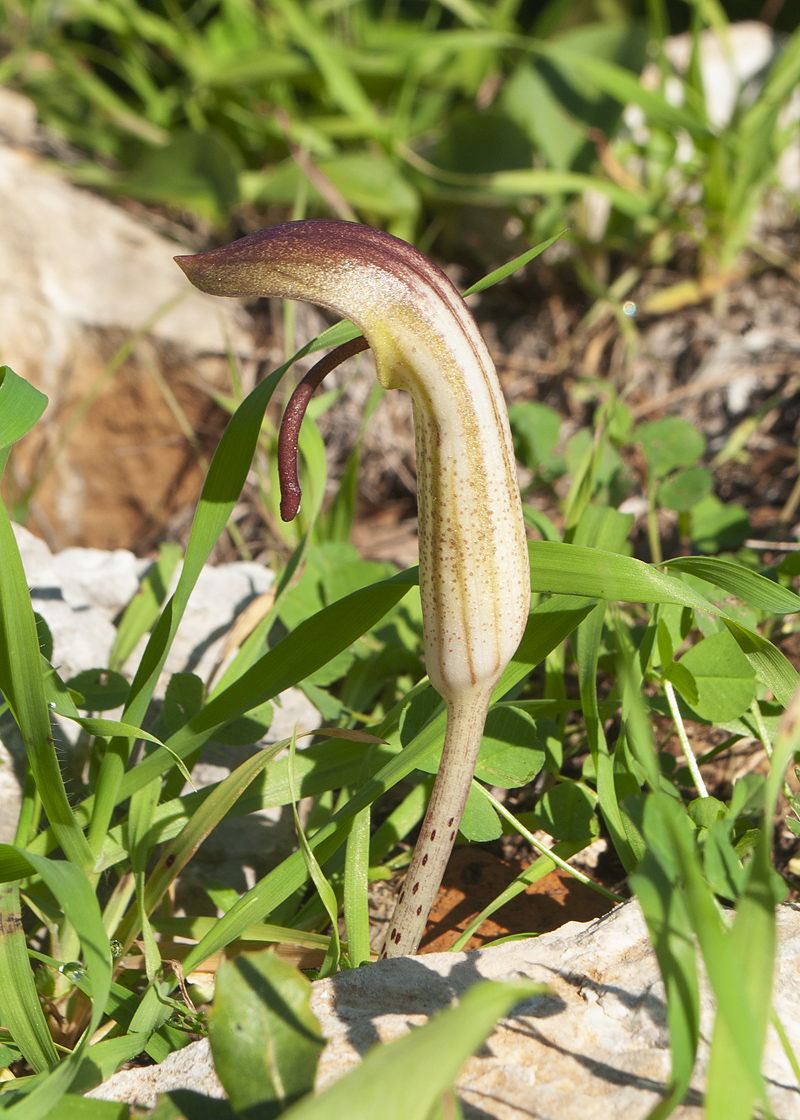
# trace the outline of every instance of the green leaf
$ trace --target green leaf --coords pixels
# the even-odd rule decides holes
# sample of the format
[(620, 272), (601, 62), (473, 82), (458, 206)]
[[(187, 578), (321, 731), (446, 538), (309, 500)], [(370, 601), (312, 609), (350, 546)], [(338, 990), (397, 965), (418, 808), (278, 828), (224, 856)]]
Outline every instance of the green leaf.
[(757, 678), (771, 689), (776, 699), (784, 706), (788, 705), (795, 690), (800, 682), (800, 676), (784, 655), (770, 642), (758, 633), (751, 631), (728, 618), (724, 618), (725, 625), (752, 666)]
[(159, 558), (146, 572), (135, 595), (126, 608), (117, 628), (117, 633), (109, 658), (110, 669), (121, 669), (141, 638), (150, 630), (157, 620), (160, 609), (166, 598), (173, 574), (182, 554), (181, 548), (176, 544), (162, 543), (159, 547)]
[[(693, 932), (682, 893), (677, 887), (673, 864), (669, 859), (661, 861), (662, 846), (649, 848), (635, 871), (629, 875), (629, 882), (642, 908), (665, 988), (667, 1003), (667, 1020), (672, 1068), (664, 1099), (649, 1115), (648, 1120), (664, 1120), (683, 1099), (691, 1081), (699, 1042), (700, 1022), (699, 990)], [(629, 798), (625, 806), (632, 808)]]
[(680, 662), (670, 662), (662, 671), (663, 677), (674, 685), (686, 702), (696, 708), (699, 698), (698, 686), (694, 676), (687, 666)]
[[(675, 876), (683, 879), (682, 891), (693, 930), (700, 944), (706, 969), (717, 1003), (717, 1024), (723, 1019), (734, 1040), (727, 1056), (732, 1063), (727, 1070), (737, 1067), (737, 1079), (741, 1085), (740, 1071), (748, 1093), (758, 1093), (762, 1085), (760, 1072), (761, 1048), (759, 1041), (761, 1015), (754, 1017), (754, 1006), (767, 1010), (768, 1004), (763, 997), (763, 990), (756, 995), (757, 1005), (753, 1000), (754, 994), (741, 984), (743, 963), (721, 918), (713, 895), (700, 868), (690, 823), (681, 805), (665, 794), (656, 793), (646, 799), (644, 814), (644, 833), (651, 850), (658, 851)], [(745, 1115), (737, 1110), (736, 1116)]]
[(502, 824), (497, 814), (492, 807), (473, 786), (469, 793), (458, 832), (469, 842), (476, 843), (486, 843), (499, 838), (503, 832)]
[(129, 195), (151, 202), (160, 202), (194, 210), (212, 221), (221, 222), (238, 202), (238, 175), (241, 165), (241, 156), (223, 133), (207, 128), (203, 131), (174, 132), (166, 145), (149, 149), (134, 170), (124, 178), (120, 186)]
[(698, 549), (704, 553), (717, 553), (723, 551), (731, 551), (740, 548), (751, 532), (749, 517), (745, 509), (735, 502), (723, 503), (714, 495), (710, 494), (691, 509), (691, 538)]
[[(303, 680), (324, 665), (379, 621), (416, 583), (416, 569), (375, 584), (338, 601), (302, 623), (237, 679), (204, 706), (201, 711), (167, 741), (166, 746), (182, 758), (214, 736), (217, 730), (276, 696), (287, 688)], [(124, 799), (170, 765), (169, 753), (156, 750), (123, 777), (118, 794), (118, 799)]]
[(724, 820), (719, 820), (711, 825), (703, 847), (703, 864), (705, 873), (710, 885), (716, 894), (731, 902), (735, 902), (741, 895), (747, 878), (745, 870), (739, 860), (730, 839), (730, 823)]
[(758, 573), (754, 572), (731, 560), (721, 557), (679, 557), (665, 562), (664, 567), (686, 573), (706, 581), (731, 593), (752, 607), (780, 614), (800, 612), (800, 598), (795, 591), (788, 589)]
[(729, 633), (722, 632), (703, 639), (684, 654), (679, 663), (692, 673), (698, 692), (698, 700), (693, 706), (698, 715), (712, 723), (724, 722), (739, 716), (749, 708), (755, 694), (755, 681), (753, 668)]
[(509, 417), (517, 458), (526, 466), (535, 471), (550, 459), (559, 441), (560, 436), (561, 418), (555, 410), (538, 402), (526, 402), (521, 404), (512, 404), (509, 408)]
[(452, 1085), (464, 1061), (479, 1047), (497, 1019), (522, 1000), (544, 995), (550, 991), (545, 986), (522, 981), (501, 983), (481, 982), (464, 994), (458, 1006), (442, 1011), (422, 1027), (389, 1044), (376, 1047), (368, 1053), (360, 1066), (317, 1096), (309, 1096), (285, 1114), (285, 1120), (330, 1120), (341, 1117), (356, 1120), (425, 1120), (444, 1091)]
[(451, 115), (442, 130), (442, 135), (431, 158), (437, 167), (461, 175), (487, 175), (508, 170), (528, 168), (532, 165), (532, 151), (530, 143), (523, 130), (508, 116), (496, 110), (463, 109)]
[(397, 165), (379, 150), (343, 153), (329, 159), (320, 160), (318, 165), (320, 169), (349, 202), (366, 216), (371, 214), (374, 218), (403, 219), (413, 221), (419, 209), (420, 201), (417, 193), (399, 171)]
[(710, 829), (719, 821), (724, 819), (727, 814), (727, 809), (724, 803), (712, 796), (698, 798), (691, 802), (688, 807), (689, 816), (698, 828)]
[(203, 704), (205, 687), (203, 681), (195, 674), (188, 672), (180, 672), (172, 675), (166, 689), (162, 711), (162, 719), (171, 733), (177, 732), (199, 713)]
[(687, 512), (695, 506), (712, 491), (713, 479), (710, 471), (706, 467), (695, 466), (679, 472), (664, 481), (659, 487), (657, 495), (658, 502), (662, 507), (679, 512)]
[(273, 706), (267, 702), (253, 709), (244, 716), (231, 722), (215, 733), (215, 741), (227, 745), (249, 745), (257, 742), (265, 736), (271, 724), (273, 716)]
[(51, 826), (68, 859), (84, 868), (92, 865), (92, 855), (84, 835), (77, 823), (67, 796), (52, 738), (36, 624), (21, 558), (5, 505), (0, 499), (0, 689), (21, 731), (34, 781)]
[(66, 682), (68, 688), (81, 694), (82, 701), (76, 705), (88, 711), (105, 711), (124, 705), (130, 689), (129, 681), (120, 673), (107, 669), (91, 669), (83, 671)]
[(223, 961), (217, 974), (214, 1002), (209, 1018), (209, 1039), (216, 1072), (223, 1084), (233, 1107), (238, 1114), (272, 1120), (313, 1089), (319, 1055), (325, 1044), (316, 1019), (310, 1008), (311, 984), (298, 970), (269, 950), (243, 954), (230, 961)]
[(321, 978), (337, 970), (341, 954), (338, 920), (338, 900), (333, 888), (326, 878), (309, 843), (304, 830), (301, 825), (297, 811), (297, 798), (294, 771), (294, 763), (296, 755), (296, 734), (293, 734), (289, 747), (289, 777), (292, 812), (300, 850), (317, 893), (331, 922), (332, 931), (331, 940), (320, 973)]
[(587, 843), (597, 834), (597, 822), (594, 813), (594, 797), (586, 787), (572, 780), (564, 779), (542, 795), (536, 807), (536, 818), (538, 825), (551, 835), (560, 840)]
[(86, 1030), (76, 1048), (52, 1070), (37, 1076), (31, 1084), (31, 1091), (15, 1105), (14, 1116), (22, 1120), (38, 1120), (54, 1107), (73, 1081), (85, 1056), (88, 1043), (103, 1017), (111, 988), (113, 966), (110, 948), (93, 885), (81, 869), (64, 860), (55, 861), (16, 848), (17, 853), (27, 861), (32, 872), (38, 874), (55, 897), (67, 918), (77, 931), (86, 968), (82, 985), (91, 997), (91, 1016)]
[(706, 439), (699, 430), (685, 419), (678, 417), (666, 417), (666, 418), (640, 425), (634, 433), (634, 440), (641, 443), (647, 460), (651, 475), (655, 479), (661, 479), (678, 468), (690, 466), (705, 453)]
[(56, 1106), (45, 1115), (42, 1120), (129, 1120), (129, 1106), (124, 1102), (98, 1100), (71, 1094), (67, 1094), (61, 1098)]
[(15, 881), (0, 885), (0, 1015), (3, 1025), (9, 1029), (11, 1038), (30, 1066), (37, 1072), (44, 1070), (58, 1061), (58, 1055), (53, 1043), (37, 992), (27, 952), (26, 934), (23, 930), (19, 886)]
[(486, 290), (519, 270), (542, 253), (567, 231), (562, 229), (560, 232), (515, 258), (499, 268), (491, 272), (461, 293), (465, 297)]
[(0, 369), (0, 476), (2, 476), (10, 447), (31, 429), (45, 410), (48, 400), (46, 396), (4, 364)]
[(524, 711), (509, 705), (502, 704), (492, 707), (487, 716), (476, 769), (475, 776), (490, 785), (506, 788), (515, 788), (527, 784), (539, 773), (545, 763), (546, 751), (537, 734), (535, 721)]
[(706, 610), (715, 610), (710, 602), (686, 584), (637, 559), (601, 549), (550, 541), (528, 541), (533, 592), (558, 592), (564, 594), (583, 595), (610, 601), (674, 603)]
[[(322, 864), (345, 839), (353, 817), (387, 790), (412, 773), (428, 756), (441, 749), (445, 722), (443, 709), (401, 752), (380, 768), (335, 815), (332, 821), (313, 835), (308, 842)], [(306, 881), (308, 874), (301, 852), (296, 852), (247, 893), (214, 927), (190, 953), (183, 965), (189, 972), (215, 951), (241, 935), (241, 931), (271, 912)], [(555, 596), (533, 608), (518, 650), (502, 675), (494, 694), (495, 699), (501, 699), (522, 680), (572, 631), (594, 606), (592, 601)]]
[[(532, 780), (544, 765), (546, 750), (537, 737), (535, 721), (525, 712), (510, 705), (494, 705), (488, 713), (480, 749), (475, 776), (488, 784), (508, 788), (516, 788)], [(428, 689), (419, 694), (406, 709), (401, 731), (401, 742), (408, 743), (418, 734), (432, 716), (441, 709), (441, 699), (433, 689)], [(438, 753), (421, 762), (419, 769), (434, 774), (438, 771), (439, 759)], [(462, 833), (472, 839), (477, 838), (462, 828)]]

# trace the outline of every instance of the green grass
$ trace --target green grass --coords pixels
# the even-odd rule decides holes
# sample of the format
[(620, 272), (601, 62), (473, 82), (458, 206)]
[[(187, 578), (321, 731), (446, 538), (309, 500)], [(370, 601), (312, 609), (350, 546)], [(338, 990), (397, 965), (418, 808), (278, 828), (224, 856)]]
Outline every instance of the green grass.
[[(697, 57), (685, 74), (674, 74), (662, 48), (668, 31), (689, 27), (696, 49), (705, 26), (725, 32), (726, 17), (720, 5), (670, 2), (565, 5), (562, 0), (530, 6), (515, 0), (462, 0), (457, 4), (387, 2), (301, 3), (297, 0), (154, 0), (146, 5), (130, 0), (11, 0), (0, 14), (0, 79), (34, 98), (41, 120), (76, 147), (77, 159), (66, 168), (76, 181), (198, 216), (223, 230), (274, 222), (276, 213), (346, 217), (378, 226), (445, 256), (466, 253), (485, 266), (499, 263), (526, 241), (534, 245), (565, 226), (590, 265), (580, 282), (607, 287), (621, 252), (640, 269), (670, 260), (678, 244), (695, 244), (701, 279), (737, 268), (743, 250), (768, 251), (753, 235), (753, 219), (766, 191), (776, 185), (776, 163), (797, 129), (780, 115), (800, 76), (798, 16), (785, 4), (778, 19), (785, 38), (759, 89), (740, 98), (729, 125), (710, 127)], [(591, 219), (583, 202), (587, 189), (608, 199), (608, 216)], [(640, 107), (643, 125), (631, 131), (622, 116), (626, 104)], [(648, 58), (655, 59), (656, 84), (645, 89), (638, 78)], [(758, 18), (758, 6), (736, 16)], [(675, 106), (676, 82), (684, 103)]]

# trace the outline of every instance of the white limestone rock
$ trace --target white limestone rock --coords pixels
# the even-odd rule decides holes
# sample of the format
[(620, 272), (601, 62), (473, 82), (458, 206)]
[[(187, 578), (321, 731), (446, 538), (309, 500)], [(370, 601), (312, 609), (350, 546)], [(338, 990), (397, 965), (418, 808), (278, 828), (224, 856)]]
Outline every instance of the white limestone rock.
[[(213, 299), (191, 287), (172, 257), (191, 250), (155, 232), (121, 207), (77, 186), (39, 157), (44, 130), (37, 126), (33, 104), (13, 92), (0, 89), (0, 360), (47, 395), (50, 401), (42, 419), (14, 450), (14, 469), (21, 488), (36, 483), (33, 507), (39, 526), (55, 549), (70, 545), (129, 546), (152, 536), (164, 519), (197, 498), (203, 474), (161, 388), (165, 384), (195, 430), (207, 432), (214, 405), (201, 387), (228, 388), (227, 351), (245, 359), (254, 352), (249, 318), (238, 301)], [(131, 343), (130, 355), (113, 368), (108, 365), (126, 341)], [(47, 475), (37, 483), (37, 471), (48, 462)], [(59, 450), (51, 464), (47, 457), (54, 448)]]
[[(456, 1084), (466, 1120), (619, 1120), (644, 1120), (659, 1099), (671, 1073), (663, 987), (639, 905), (631, 901), (592, 923), (571, 923), (543, 936), (467, 953), (444, 953), (385, 961), (314, 983), (311, 1003), (327, 1042), (318, 1070), (317, 1089), (321, 1090), (359, 1064), (372, 1045), (399, 1037), (453, 1003), (479, 980), (525, 976), (550, 985), (554, 995), (524, 1002), (497, 1025), (478, 1054), (465, 1063)], [(208, 1042), (203, 1039), (170, 1058), (162, 1081), (159, 1067), (119, 1073), (88, 1095), (152, 1106), (159, 1091), (184, 1087), (219, 1097), (222, 1088), (208, 1070)], [(778, 913), (778, 961), (774, 992), (774, 1006), (796, 1052), (800, 1047), (800, 1024), (796, 1012), (800, 956), (800, 907), (781, 906)], [(775, 1032), (770, 1028), (763, 1067), (774, 1112), (784, 1120), (800, 1118), (800, 1094)], [(702, 1097), (712, 1019), (712, 1000), (704, 979), (701, 996), (701, 1046), (693, 1083), (686, 1100), (672, 1115), (678, 1120), (702, 1120)]]

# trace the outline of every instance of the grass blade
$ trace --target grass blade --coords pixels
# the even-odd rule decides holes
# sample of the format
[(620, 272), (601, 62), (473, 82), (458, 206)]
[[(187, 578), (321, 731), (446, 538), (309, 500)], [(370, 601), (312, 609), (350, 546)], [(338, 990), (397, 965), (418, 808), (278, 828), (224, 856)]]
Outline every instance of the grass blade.
[(31, 1067), (37, 1072), (44, 1070), (58, 1061), (58, 1055), (49, 1032), (36, 989), (27, 951), (26, 937), (22, 924), (19, 888), (17, 882), (9, 882), (0, 887), (0, 1020), (9, 1028), (12, 1038)]
[(67, 797), (52, 737), (35, 620), (22, 562), (5, 505), (0, 500), (0, 688), (21, 731), (34, 781), (52, 829), (69, 860), (84, 868), (92, 865), (92, 857), (86, 839), (76, 821)]

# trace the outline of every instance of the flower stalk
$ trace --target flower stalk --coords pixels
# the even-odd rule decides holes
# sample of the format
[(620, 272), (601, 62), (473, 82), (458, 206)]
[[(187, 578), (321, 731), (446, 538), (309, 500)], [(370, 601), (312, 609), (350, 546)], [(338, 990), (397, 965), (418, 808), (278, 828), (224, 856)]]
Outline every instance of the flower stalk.
[[(220, 249), (175, 259), (195, 286), (214, 295), (243, 297), (270, 296), (304, 300), (328, 308), (353, 322), (363, 333), (374, 354), (378, 379), (384, 387), (406, 389), (412, 397), (416, 443), (419, 514), (419, 564), (426, 666), (431, 683), (446, 701), (448, 717), (441, 763), (419, 839), (388, 932), (383, 956), (394, 957), (416, 952), (452, 849), (470, 788), (492, 691), (519, 644), (529, 611), (530, 585), (526, 538), (507, 412), (491, 357), (470, 312), (448, 278), (417, 250), (390, 235), (351, 222), (299, 221), (265, 229)], [(299, 495), (289, 496), (288, 513)], [(294, 455), (289, 439), (285, 456)]]

